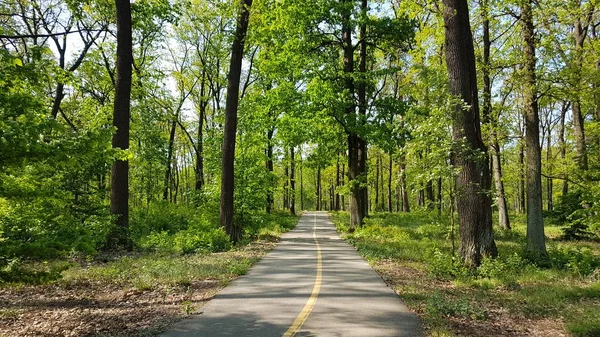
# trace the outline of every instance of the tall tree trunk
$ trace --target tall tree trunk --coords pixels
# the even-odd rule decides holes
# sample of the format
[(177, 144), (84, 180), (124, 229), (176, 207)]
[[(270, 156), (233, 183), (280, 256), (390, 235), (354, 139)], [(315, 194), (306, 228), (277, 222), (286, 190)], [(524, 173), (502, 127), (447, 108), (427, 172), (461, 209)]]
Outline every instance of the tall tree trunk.
[(375, 158), (376, 166), (375, 174), (376, 174), (374, 187), (375, 191), (375, 207), (376, 211), (379, 210), (380, 206), (379, 202), (380, 200), (380, 191), (379, 187), (380, 179), (380, 174), (381, 170), (380, 163), (380, 154), (377, 154), (377, 157)]
[(237, 123), (237, 115), (239, 100), (240, 80), (244, 46), (250, 14), (250, 9), (253, 0), (240, 0), (235, 34), (232, 45), (232, 50), (228, 78), (226, 103), (225, 112), (224, 135), (222, 146), (222, 165), (221, 188), (220, 213), (220, 224), (225, 230), (233, 242), (237, 242), (241, 239), (243, 232), (241, 225), (234, 222), (234, 169)]
[(575, 159), (579, 169), (584, 170), (588, 170), (588, 163), (584, 125), (584, 113), (582, 112), (580, 95), (581, 89), (581, 77), (583, 62), (583, 46), (586, 36), (587, 27), (583, 27), (581, 20), (578, 18), (574, 26), (575, 54), (575, 64), (573, 84), (573, 94), (574, 98), (572, 104), (573, 123), (576, 147), (576, 155)]
[(521, 3), (521, 16), (522, 36), (524, 43), (525, 62), (524, 67), (524, 101), (526, 158), (527, 166), (526, 172), (527, 192), (527, 251), (531, 254), (542, 257), (547, 255), (546, 249), (542, 211), (541, 155), (539, 136), (539, 118), (536, 82), (535, 36), (531, 0), (526, 0)]
[[(342, 183), (341, 187), (342, 186), (346, 183), (344, 182), (345, 170), (345, 166), (343, 162), (342, 165), (342, 170), (341, 177)], [(344, 212), (346, 208), (345, 203), (345, 197), (343, 193), (341, 196), (341, 208)]]
[(300, 147), (300, 193), (300, 207), (302, 212), (305, 208), (304, 207), (304, 194), (303, 175), (303, 168), (304, 164), (302, 160), (302, 144)]
[(320, 165), (317, 169), (317, 178), (316, 199), (316, 203), (317, 203), (316, 207), (317, 211), (321, 211), (322, 207), (322, 195), (321, 191), (322, 187), (321, 180), (321, 170)]
[(273, 187), (273, 178), (272, 176), (274, 171), (273, 158), (273, 146), (272, 141), (274, 133), (274, 128), (270, 128), (267, 132), (267, 140), (266, 157), (267, 155), (266, 164), (266, 168), (268, 172), (269, 176), (269, 180), (271, 183), (267, 189), (266, 204), (266, 212), (270, 214), (272, 210), (274, 202)]
[(427, 198), (426, 204), (427, 208), (431, 210), (434, 208), (435, 198), (434, 200), (433, 182), (432, 180), (428, 180), (426, 184), (426, 200)]
[(393, 166), (393, 162), (392, 155), (390, 152), (389, 156), (388, 171), (389, 171), (388, 180), (388, 210), (391, 214), (393, 211), (393, 205), (392, 201), (393, 197), (392, 190), (392, 184)]
[(195, 191), (201, 191), (203, 187), (205, 182), (204, 177), (204, 161), (203, 146), (204, 120), (206, 115), (206, 111), (208, 104), (208, 98), (206, 98), (206, 70), (203, 68), (202, 73), (201, 89), (200, 96), (201, 96), (197, 136), (196, 154), (195, 185)]
[(354, 67), (354, 49), (352, 40), (351, 13), (351, 9), (347, 7), (348, 0), (341, 0), (342, 4), (342, 33), (343, 63), (345, 98), (345, 114), (347, 118), (347, 122), (350, 126), (347, 138), (348, 148), (348, 179), (350, 186), (350, 198), (349, 202), (350, 218), (349, 230), (354, 231), (356, 227), (361, 226), (365, 215), (365, 209), (362, 202), (363, 198), (362, 190), (360, 186), (361, 174), (361, 170), (359, 154), (360, 150), (360, 140), (356, 130), (358, 122), (355, 110), (354, 97), (355, 88), (353, 79)]
[(402, 207), (402, 211), (407, 213), (410, 212), (409, 198), (407, 189), (406, 172), (406, 158), (403, 156), (400, 160), (400, 179), (401, 191)]
[[(338, 188), (340, 187), (340, 173), (339, 154), (336, 163), (336, 189)], [(338, 211), (340, 210), (340, 195), (336, 190), (335, 193), (335, 210)]]
[[(569, 108), (570, 103), (564, 102), (562, 107), (561, 112), (559, 130), (559, 142), (561, 161), (564, 163), (566, 159), (566, 151), (565, 130), (565, 126), (566, 114)], [(568, 173), (565, 172), (565, 176), (563, 180), (562, 189), (562, 195), (565, 196), (568, 192)]]
[(295, 204), (295, 154), (293, 145), (290, 149), (290, 185), (289, 206), (290, 212), (292, 215), (296, 215)]
[(443, 178), (439, 177), (438, 178), (437, 184), (438, 186), (437, 193), (438, 191), (437, 197), (437, 201), (436, 199), (438, 214), (440, 214), (441, 216), (443, 201), (442, 192), (442, 179)]
[(525, 138), (525, 127), (523, 127), (523, 133), (521, 141), (519, 143), (519, 209), (520, 213), (525, 213), (526, 209), (526, 202), (525, 173), (526, 170), (525, 165), (525, 144), (524, 146)]
[(547, 210), (552, 212), (553, 208), (553, 177), (552, 179), (553, 171), (552, 148), (551, 130), (551, 126), (550, 115), (549, 117), (547, 131), (546, 138), (547, 136), (547, 142), (546, 161), (548, 166), (547, 171), (548, 169), (547, 188)]
[(492, 165), (493, 169), (496, 194), (498, 209), (499, 223), (500, 227), (504, 229), (511, 229), (510, 222), (508, 212), (508, 207), (506, 202), (502, 170), (501, 164), (500, 149), (497, 140), (494, 140), (494, 144), (492, 146)]
[[(112, 148), (125, 150), (129, 149), (130, 102), (132, 78), (132, 31), (131, 6), (129, 0), (116, 0), (117, 23), (117, 45), (116, 78), (113, 118), (113, 126), (117, 129), (112, 138)], [(128, 160), (116, 160), (112, 166), (111, 179), (110, 212), (116, 219), (116, 230), (110, 235), (109, 244), (114, 247), (121, 246), (132, 248), (128, 233), (129, 223), (129, 209), (128, 205), (129, 193), (129, 182), (128, 175), (129, 169)]]
[(425, 205), (425, 192), (423, 188), (423, 184), (421, 182), (420, 184), (420, 188), (418, 192), (417, 200), (419, 208), (420, 207), (424, 207)]
[(502, 180), (502, 171), (500, 157), (500, 150), (497, 135), (497, 118), (492, 118), (491, 90), (492, 86), (490, 72), (491, 68), (490, 53), (491, 46), (490, 31), (489, 8), (489, 0), (484, 0), (481, 4), (483, 23), (483, 66), (482, 72), (484, 85), (483, 92), (483, 104), (482, 108), (483, 122), (491, 126), (491, 130), (489, 143), (491, 143), (489, 147), (492, 153), (492, 168), (494, 179), (498, 209), (499, 217), (499, 224), (502, 229), (510, 229), (510, 226), (503, 181)]
[[(446, 41), (445, 49), (451, 94), (461, 98), (467, 106), (460, 104), (454, 104), (453, 129), (453, 149), (452, 154), (453, 164), (462, 169), (456, 178), (457, 194), (457, 207), (459, 219), (461, 244), (460, 255), (463, 262), (471, 267), (480, 265), (482, 255), (495, 257), (497, 252), (492, 229), (492, 220), (491, 199), (488, 192), (491, 184), (491, 176), (489, 170), (487, 151), (481, 136), (477, 84), (473, 43), (469, 20), (467, 0), (444, 0), (444, 17)], [(465, 152), (481, 152), (481, 158), (474, 158), (473, 154)], [(465, 146), (470, 151), (465, 151)]]
[(285, 209), (289, 209), (289, 170), (288, 161), (289, 161), (287, 148), (286, 148), (284, 159), (284, 177), (285, 177), (283, 193), (283, 208)]
[[(359, 126), (363, 126), (366, 122), (367, 101), (366, 94), (367, 81), (366, 77), (367, 51), (367, 45), (366, 20), (362, 20), (362, 23), (360, 27), (359, 44), (359, 71), (361, 76), (358, 85), (358, 108), (359, 114), (358, 118), (359, 122)], [(358, 152), (359, 170), (359, 175), (363, 183), (360, 188), (362, 190), (361, 197), (361, 203), (364, 210), (364, 217), (368, 217), (369, 209), (369, 201), (367, 183), (368, 176), (367, 167), (367, 143), (365, 137), (359, 136), (358, 140), (359, 148)], [(366, 19), (368, 14), (368, 0), (361, 0), (361, 16)], [(362, 227), (362, 220), (360, 224)]]
[(171, 179), (173, 159), (174, 144), (176, 131), (177, 122), (179, 118), (179, 110), (178, 110), (171, 124), (167, 155), (166, 167), (164, 183), (163, 200), (170, 200), (169, 193), (172, 179)]

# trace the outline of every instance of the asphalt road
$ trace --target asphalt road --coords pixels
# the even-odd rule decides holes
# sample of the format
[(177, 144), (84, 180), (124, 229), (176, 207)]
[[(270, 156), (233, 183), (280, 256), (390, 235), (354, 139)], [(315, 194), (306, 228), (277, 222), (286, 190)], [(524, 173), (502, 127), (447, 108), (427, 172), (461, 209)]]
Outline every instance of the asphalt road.
[(373, 336), (421, 336), (420, 320), (405, 306), (397, 295), (382, 280), (352, 246), (344, 242), (337, 233), (326, 212), (310, 212), (303, 215), (295, 229), (283, 235), (280, 243), (245, 275), (235, 280), (202, 308), (202, 313), (179, 322), (161, 336), (174, 337), (203, 336), (207, 337), (228, 336), (260, 337), (279, 336), (344, 336), (368, 337)]

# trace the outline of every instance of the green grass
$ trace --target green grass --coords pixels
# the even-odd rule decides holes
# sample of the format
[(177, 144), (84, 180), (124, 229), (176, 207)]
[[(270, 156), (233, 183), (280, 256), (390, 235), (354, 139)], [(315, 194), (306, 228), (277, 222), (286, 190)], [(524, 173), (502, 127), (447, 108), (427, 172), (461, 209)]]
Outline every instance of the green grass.
[(245, 274), (249, 268), (255, 262), (256, 256), (233, 251), (223, 253), (161, 256), (156, 254), (152, 254), (134, 257), (123, 257), (109, 263), (89, 266), (76, 266), (63, 272), (62, 282), (68, 283), (91, 282), (114, 283), (133, 286), (141, 291), (161, 285), (184, 285), (189, 284), (194, 280), (212, 279), (224, 282), (238, 275)]
[[(512, 216), (513, 231), (498, 230), (495, 235), (500, 255), (497, 260), (484, 260), (478, 271), (465, 268), (453, 258), (449, 218), (420, 212), (409, 214), (375, 214), (368, 218), (364, 227), (344, 237), (358, 249), (360, 253), (393, 283), (400, 294), (411, 308), (421, 315), (430, 336), (454, 336), (452, 319), (457, 319), (468, 325), (491, 319), (490, 312), (501, 311), (508, 317), (535, 319), (545, 318), (564, 321), (566, 329), (574, 336), (600, 336), (600, 244), (596, 242), (562, 242), (557, 239), (562, 234), (561, 227), (549, 223), (546, 228), (550, 259), (542, 263), (534, 263), (523, 256), (526, 228), (523, 216)], [(348, 217), (347, 213), (335, 213), (331, 215), (339, 231), (345, 233), (347, 229)], [(411, 276), (402, 276), (400, 272), (379, 267), (391, 261), (395, 267), (415, 271)], [(458, 249), (458, 229), (456, 229), (455, 251)]]
[(249, 245), (255, 241), (276, 241), (282, 233), (294, 227), (298, 218), (282, 212), (271, 214), (259, 214), (249, 219), (245, 227), (245, 234), (243, 242), (227, 251), (212, 253), (206, 250), (175, 251), (171, 249), (159, 250), (143, 250), (127, 255), (108, 255), (102, 254), (96, 257), (89, 257), (86, 261), (65, 259), (41, 262), (15, 260), (0, 270), (0, 276), (4, 276), (4, 286), (19, 286), (19, 284), (35, 284), (56, 283), (63, 284), (97, 282), (114, 284), (134, 287), (139, 290), (152, 289), (159, 286), (187, 285), (196, 280), (213, 280), (225, 283), (239, 275), (245, 274), (255, 261), (262, 256), (267, 246)]

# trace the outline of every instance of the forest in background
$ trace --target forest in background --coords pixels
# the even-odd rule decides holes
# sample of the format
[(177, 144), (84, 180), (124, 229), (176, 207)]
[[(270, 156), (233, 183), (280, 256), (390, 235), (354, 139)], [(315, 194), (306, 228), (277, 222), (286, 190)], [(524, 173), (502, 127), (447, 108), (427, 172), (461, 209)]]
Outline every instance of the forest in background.
[[(534, 260), (546, 256), (543, 228), (544, 220), (564, 226), (564, 239), (597, 240), (600, 232), (598, 219), (600, 138), (600, 70), (597, 3), (593, 1), (469, 1), (470, 15), (452, 27), (452, 9), (463, 1), (315, 1), (250, 1), (238, 2), (144, 0), (131, 3), (132, 59), (128, 146), (115, 146), (115, 101), (117, 38), (114, 3), (102, 0), (76, 1), (33, 0), (0, 2), (1, 85), (0, 92), (0, 264), (7, 279), (13, 266), (25, 260), (91, 255), (116, 247), (180, 252), (229, 250), (232, 243), (255, 238), (266, 214), (275, 210), (351, 210), (351, 231), (371, 212), (408, 212), (421, 209), (459, 216), (461, 246), (483, 239), (491, 230), (491, 203), (495, 226), (509, 230), (512, 214), (527, 213), (527, 249)], [(128, 162), (128, 217), (110, 211), (111, 186), (111, 168), (115, 163)], [(452, 63), (450, 26), (458, 32), (472, 31), (473, 68), (467, 62)], [(222, 147), (232, 104), (238, 123), (233, 129), (235, 170), (225, 170)], [(228, 102), (233, 49), (241, 37), (242, 47), (237, 53), (239, 104)], [(225, 203), (235, 214), (223, 223), (223, 182), (231, 182), (231, 197)], [(478, 265), (482, 255), (496, 255), (484, 247), (473, 256), (461, 255), (466, 264)], [(471, 88), (469, 100), (460, 92), (450, 92), (466, 83)], [(468, 165), (476, 168), (469, 181), (461, 180)], [(240, 35), (244, 12), (248, 31)], [(467, 72), (465, 83), (452, 82)]]

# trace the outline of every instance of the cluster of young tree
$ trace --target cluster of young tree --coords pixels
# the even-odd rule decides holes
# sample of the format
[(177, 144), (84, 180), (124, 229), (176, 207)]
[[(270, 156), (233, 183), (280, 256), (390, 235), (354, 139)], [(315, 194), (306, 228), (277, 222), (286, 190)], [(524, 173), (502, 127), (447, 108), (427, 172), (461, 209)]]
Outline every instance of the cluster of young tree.
[(220, 217), (220, 225), (235, 243), (243, 238), (245, 221), (254, 215), (278, 209), (349, 209), (352, 229), (362, 225), (371, 211), (408, 212), (416, 207), (459, 214), (462, 261), (477, 266), (483, 256), (497, 255), (492, 228), (493, 209), (497, 209), (500, 228), (510, 229), (509, 211), (527, 212), (527, 251), (538, 258), (545, 257), (544, 211), (569, 225), (571, 237), (598, 235), (600, 140), (600, 58), (598, 32), (600, 17), (596, 1), (516, 0), (359, 0), (276, 1), (270, 0), (157, 0), (117, 1), (1, 0), (0, 9), (0, 239), (6, 243), (0, 255), (5, 258), (115, 247), (132, 247), (141, 216), (160, 203), (191, 208)]

